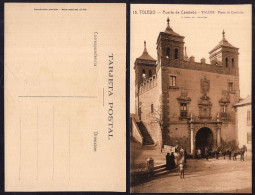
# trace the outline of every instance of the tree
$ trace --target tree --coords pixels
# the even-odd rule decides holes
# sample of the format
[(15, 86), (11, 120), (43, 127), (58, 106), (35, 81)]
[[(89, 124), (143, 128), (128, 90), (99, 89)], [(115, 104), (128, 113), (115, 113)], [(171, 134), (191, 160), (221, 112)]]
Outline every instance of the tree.
[(151, 113), (151, 116), (153, 120), (152, 122), (156, 123), (158, 124), (161, 131), (161, 151), (162, 153), (162, 149), (165, 142), (166, 144), (167, 139), (169, 139), (169, 137), (167, 133), (168, 131), (167, 127), (169, 126), (168, 121), (164, 120), (163, 114), (162, 112), (162, 108), (160, 109), (153, 109)]

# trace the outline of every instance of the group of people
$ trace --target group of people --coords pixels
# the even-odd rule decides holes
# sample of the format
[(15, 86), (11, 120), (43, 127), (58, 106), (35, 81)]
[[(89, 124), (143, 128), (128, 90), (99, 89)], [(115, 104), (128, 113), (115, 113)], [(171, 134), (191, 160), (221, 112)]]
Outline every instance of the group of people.
[(216, 147), (208, 147), (206, 146), (201, 148), (201, 150), (199, 147), (196, 151), (196, 158), (198, 158), (199, 159), (204, 157), (205, 158), (208, 160), (209, 157), (214, 157), (217, 159), (219, 159), (219, 155), (220, 157), (222, 155), (224, 158), (225, 160), (225, 156), (228, 155), (230, 160), (233, 155), (233, 160), (237, 160), (236, 156), (240, 155), (240, 160), (243, 161), (244, 161), (244, 154), (247, 150), (247, 148), (244, 144), (242, 148), (235, 147), (237, 146), (232, 146), (227, 148), (222, 146)]
[[(176, 168), (178, 166), (179, 166), (180, 172), (180, 178), (183, 178), (184, 180), (184, 163), (186, 163), (186, 160), (187, 156), (186, 149), (185, 151), (182, 147), (180, 150), (177, 148), (176, 147), (175, 152), (177, 157), (175, 157), (174, 152), (171, 152), (171, 156), (170, 153), (167, 153), (166, 158), (166, 169), (170, 170)], [(176, 162), (177, 159), (177, 164)]]
[(243, 161), (244, 161), (244, 155), (246, 151), (247, 153), (247, 148), (244, 144), (242, 148), (232, 147), (229, 148), (225, 150), (224, 149), (222, 153), (224, 157), (224, 160), (226, 155), (230, 156), (229, 157), (229, 160), (231, 160), (231, 156), (233, 156), (233, 160), (237, 160), (236, 156), (237, 157), (239, 154), (240, 156), (240, 160)]
[(172, 151), (170, 156), (170, 153), (167, 153), (166, 158), (166, 169), (170, 170), (175, 168), (176, 166), (174, 153)]

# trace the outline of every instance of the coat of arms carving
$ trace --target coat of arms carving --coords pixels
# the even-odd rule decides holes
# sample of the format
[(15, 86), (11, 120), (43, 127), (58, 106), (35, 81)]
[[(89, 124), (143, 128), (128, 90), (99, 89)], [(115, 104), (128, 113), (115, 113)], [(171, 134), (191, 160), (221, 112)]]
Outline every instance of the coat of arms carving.
[(204, 94), (209, 92), (210, 88), (210, 80), (209, 80), (205, 77), (203, 77), (205, 78), (200, 80), (201, 92), (202, 93)]

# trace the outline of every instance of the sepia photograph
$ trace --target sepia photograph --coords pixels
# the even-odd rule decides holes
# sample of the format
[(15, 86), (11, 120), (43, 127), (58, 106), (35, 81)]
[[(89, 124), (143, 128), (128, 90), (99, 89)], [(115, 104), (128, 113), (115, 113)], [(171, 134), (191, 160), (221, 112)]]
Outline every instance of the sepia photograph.
[(160, 4), (156, 5), (144, 4), (131, 4), (130, 15), (130, 130), (130, 193), (252, 193), (252, 187), (252, 107), (251, 91), (252, 79), (252, 5), (183, 5)]
[(4, 190), (9, 192), (54, 191), (97, 191), (126, 192), (126, 96), (125, 92), (126, 78), (126, 3), (14, 3), (4, 3), (4, 28), (5, 32), (4, 37), (4, 61), (4, 135), (5, 173)]

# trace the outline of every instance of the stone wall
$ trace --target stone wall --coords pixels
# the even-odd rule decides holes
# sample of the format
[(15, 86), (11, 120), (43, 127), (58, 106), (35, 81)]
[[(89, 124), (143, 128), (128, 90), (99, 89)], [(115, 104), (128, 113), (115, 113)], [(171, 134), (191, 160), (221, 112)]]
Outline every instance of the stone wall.
[[(217, 113), (220, 113), (222, 108), (219, 102), (224, 95), (224, 93), (228, 91), (228, 82), (233, 82), (234, 91), (229, 93), (229, 100), (230, 102), (227, 106), (226, 111), (229, 118), (229, 122), (235, 122), (235, 112), (233, 106), (239, 98), (239, 84), (238, 77), (231, 75), (215, 74), (217, 73), (200, 72), (192, 70), (180, 69), (168, 67), (164, 69), (162, 76), (163, 89), (168, 92), (168, 108), (169, 106), (168, 114), (168, 118), (172, 121), (179, 121), (180, 115), (180, 105), (177, 98), (181, 96), (181, 91), (184, 90), (187, 92), (187, 97), (190, 97), (191, 101), (188, 105), (188, 114), (192, 113), (195, 120), (200, 120), (198, 119), (199, 113), (199, 109), (198, 104), (202, 95), (201, 90), (200, 84), (200, 80), (206, 78), (210, 83), (210, 87), (209, 91), (207, 95), (210, 99), (212, 105), (211, 108), (211, 114), (212, 120), (216, 120)], [(176, 88), (169, 88), (169, 82), (170, 75), (176, 76)]]
[[(157, 77), (154, 77), (154, 79), (152, 79), (147, 83), (142, 86), (141, 89), (139, 97), (140, 104), (141, 110), (141, 121), (143, 122), (151, 136), (155, 144), (156, 143), (161, 141), (161, 131), (158, 124), (156, 123), (154, 118), (152, 117), (158, 117), (157, 113), (155, 112), (160, 110), (160, 84), (157, 83)], [(152, 111), (152, 104), (153, 106), (153, 114)]]
[[(237, 136), (235, 130), (235, 126), (236, 122), (235, 117), (235, 111), (233, 106), (239, 99), (239, 83), (238, 76), (227, 74), (221, 74), (203, 71), (199, 71), (187, 69), (183, 69), (171, 67), (162, 67), (162, 83), (163, 91), (166, 93), (165, 98), (169, 123), (168, 133), (171, 146), (175, 140), (181, 141), (187, 139), (189, 143), (185, 142), (183, 146), (189, 151), (190, 147), (190, 131), (188, 122), (190, 118), (191, 112), (195, 121), (203, 123), (216, 121), (217, 115), (222, 112), (222, 107), (219, 101), (223, 98), (228, 98), (229, 102), (226, 108), (227, 118), (222, 120), (221, 137), (224, 141), (230, 141), (235, 140)], [(205, 79), (209, 81), (210, 85), (209, 90), (206, 94), (210, 98), (211, 106), (211, 118), (207, 119), (203, 119), (199, 118), (200, 113), (198, 104), (203, 94), (201, 90), (201, 80)], [(180, 104), (177, 99), (182, 95), (182, 91), (185, 91), (186, 98), (190, 98), (187, 108), (188, 112), (188, 118), (180, 118)], [(170, 76), (176, 76), (176, 87), (170, 87), (169, 82)], [(210, 128), (214, 135), (214, 140), (216, 144), (216, 124)], [(233, 82), (233, 91), (229, 92), (228, 86), (228, 82)], [(196, 134), (194, 131), (194, 138)]]

